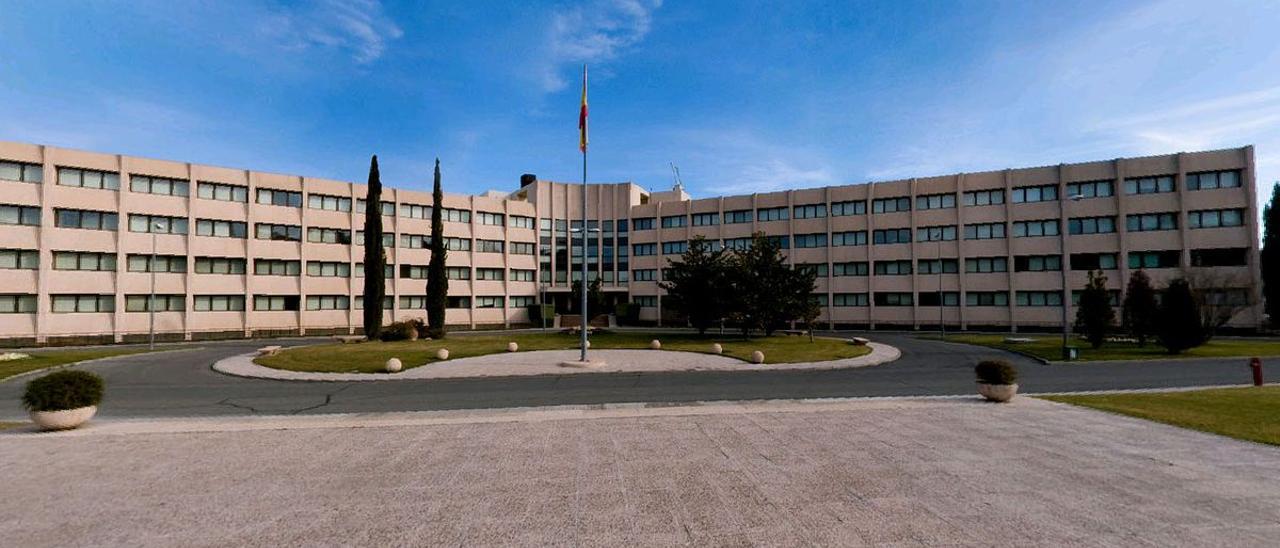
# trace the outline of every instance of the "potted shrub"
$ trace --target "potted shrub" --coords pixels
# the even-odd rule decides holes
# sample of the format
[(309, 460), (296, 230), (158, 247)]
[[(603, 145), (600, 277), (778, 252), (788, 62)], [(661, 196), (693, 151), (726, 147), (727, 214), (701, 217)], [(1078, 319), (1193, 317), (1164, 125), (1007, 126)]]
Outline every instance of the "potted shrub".
[(989, 400), (997, 402), (1007, 402), (1015, 396), (1018, 388), (1016, 382), (1018, 374), (1016, 369), (1009, 362), (1002, 360), (987, 360), (979, 363), (975, 369), (979, 394)]
[(58, 430), (75, 428), (91, 419), (95, 414), (104, 392), (104, 382), (100, 376), (86, 371), (76, 370), (61, 370), (33, 380), (27, 384), (22, 400), (32, 419), (37, 425), (46, 430)]

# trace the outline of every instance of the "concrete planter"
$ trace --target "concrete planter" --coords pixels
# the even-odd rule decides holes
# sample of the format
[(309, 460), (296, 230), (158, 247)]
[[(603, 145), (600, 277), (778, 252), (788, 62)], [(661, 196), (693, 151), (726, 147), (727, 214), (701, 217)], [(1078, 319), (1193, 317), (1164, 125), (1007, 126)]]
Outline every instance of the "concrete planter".
[(74, 409), (54, 411), (30, 411), (29, 415), (33, 422), (43, 430), (63, 430), (75, 428), (90, 420), (96, 413), (97, 406), (88, 406)]
[(1008, 402), (1016, 395), (1018, 388), (1018, 384), (1004, 384), (998, 385), (978, 382), (977, 385), (979, 394), (988, 400), (996, 402)]

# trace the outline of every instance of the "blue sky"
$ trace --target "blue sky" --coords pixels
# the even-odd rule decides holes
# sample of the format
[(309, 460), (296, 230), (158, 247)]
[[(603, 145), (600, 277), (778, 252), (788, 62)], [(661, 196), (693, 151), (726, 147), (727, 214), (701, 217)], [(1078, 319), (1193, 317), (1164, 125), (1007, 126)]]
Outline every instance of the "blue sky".
[(1280, 1), (1037, 2), (687, 2), (639, 0), (574, 3), (320, 1), (316, 2), (136, 1), (125, 2), (7, 2), (0, 23), (0, 139), (358, 181), (366, 176), (368, 154), (378, 153), (386, 184), (424, 189), (434, 157), (442, 159), (447, 191), (514, 190), (521, 172), (572, 182), (581, 176), (576, 141), (579, 66), (591, 65), (591, 180), (634, 182), (657, 191), (671, 186), (670, 161), (679, 165), (686, 185), (696, 197), (1256, 144), (1260, 187), (1280, 178)]

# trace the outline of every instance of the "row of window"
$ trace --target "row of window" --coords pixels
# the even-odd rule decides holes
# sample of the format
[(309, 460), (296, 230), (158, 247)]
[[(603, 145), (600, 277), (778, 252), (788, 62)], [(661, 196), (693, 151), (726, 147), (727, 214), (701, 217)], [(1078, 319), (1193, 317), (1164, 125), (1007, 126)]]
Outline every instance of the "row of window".
[[(287, 295), (254, 295), (252, 300), (255, 311), (297, 311), (305, 303), (305, 310), (350, 310), (354, 300), (356, 310), (363, 308), (362, 298), (343, 295), (310, 295), (305, 298)], [(50, 295), (52, 313), (107, 313), (116, 311), (115, 295), (84, 294)], [(125, 294), (125, 312), (182, 312), (186, 310), (186, 296), (179, 294)], [(471, 308), (473, 300), (476, 308), (520, 308), (533, 305), (537, 302), (533, 296), (475, 296), (448, 297), (447, 308)], [(242, 295), (197, 295), (192, 298), (192, 310), (199, 312), (230, 311), (245, 311), (246, 298)], [(0, 313), (36, 313), (36, 294), (0, 294)], [(426, 309), (426, 296), (400, 296), (400, 309)], [(391, 309), (392, 297), (387, 297), (383, 304), (384, 309)]]

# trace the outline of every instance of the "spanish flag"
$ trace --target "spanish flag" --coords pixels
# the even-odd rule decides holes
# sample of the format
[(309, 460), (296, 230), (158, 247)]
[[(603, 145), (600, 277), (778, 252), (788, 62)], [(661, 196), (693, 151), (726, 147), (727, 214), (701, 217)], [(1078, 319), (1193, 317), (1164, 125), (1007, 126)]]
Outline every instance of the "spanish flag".
[(584, 64), (583, 73), (583, 81), (582, 94), (579, 123), (580, 135), (580, 151), (584, 153), (587, 151), (588, 141), (587, 119), (588, 115), (587, 86), (587, 69)]

